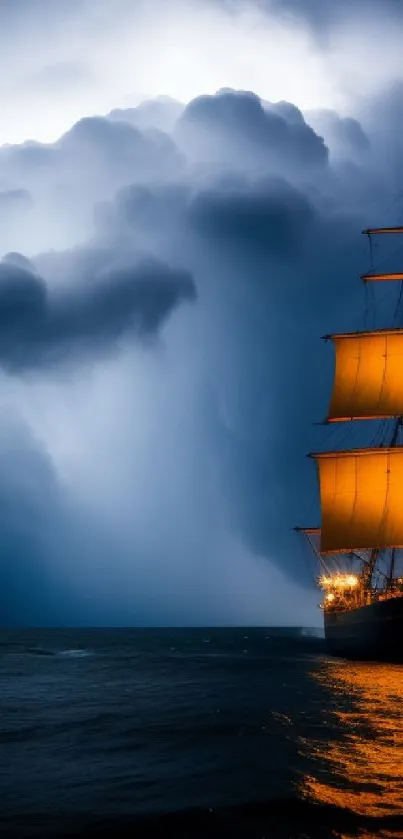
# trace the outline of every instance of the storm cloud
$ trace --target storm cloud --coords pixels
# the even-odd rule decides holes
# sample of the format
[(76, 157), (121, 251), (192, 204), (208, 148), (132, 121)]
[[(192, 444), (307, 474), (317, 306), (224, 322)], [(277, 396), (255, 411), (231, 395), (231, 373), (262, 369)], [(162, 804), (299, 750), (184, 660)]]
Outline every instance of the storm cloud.
[(189, 103), (178, 119), (174, 135), (190, 157), (206, 163), (210, 161), (222, 169), (235, 167), (243, 169), (246, 165), (260, 172), (270, 170), (278, 172), (286, 168), (289, 173), (299, 174), (302, 167), (309, 169), (326, 165), (328, 152), (321, 137), (316, 134), (305, 121), (300, 111), (292, 108), (286, 103), (278, 103), (277, 107), (262, 103), (258, 96), (251, 92), (221, 90), (215, 96), (201, 96)]
[[(0, 335), (1, 407), (8, 420), (0, 429), (1, 498), (8, 524), (2, 530), (7, 559), (1, 567), (5, 622), (53, 622), (55, 611), (65, 623), (317, 623), (316, 593), (291, 527), (318, 522), (316, 475), (304, 453), (321, 445), (317, 423), (326, 415), (333, 364), (331, 350), (317, 341), (321, 334), (364, 326), (365, 302), (358, 276), (369, 259), (359, 231), (374, 221), (393, 222), (399, 210), (403, 102), (398, 75), (365, 98), (351, 97), (351, 111), (338, 110), (332, 98), (309, 97), (308, 107), (262, 90), (233, 89), (220, 77), (214, 93), (209, 82), (185, 102), (174, 88), (140, 103), (99, 100), (90, 52), (64, 67), (63, 90), (70, 75), (94, 86), (94, 104), (61, 129), (59, 136), (0, 147), (0, 204), (10, 213), (0, 235)], [(322, 44), (355, 18), (356, 4), (319, 16), (312, 3), (259, 6), (254, 19), (283, 25), (285, 15)], [(107, 3), (95, 21), (91, 2), (78, 2), (65, 8), (67, 25), (94, 26), (94, 38), (103, 40), (109, 19), (112, 39), (125, 19), (129, 30), (133, 14), (123, 1), (115, 18)], [(252, 19), (241, 4), (205, 4), (202, 20), (220, 34), (231, 19), (235, 28), (223, 44), (223, 55), (243, 14), (246, 36)], [(32, 84), (44, 85), (54, 63), (44, 55), (44, 71)], [(59, 11), (45, 25), (61, 37)], [(383, 310), (386, 324), (393, 291), (387, 292)], [(9, 10), (6, 27), (22, 26)], [(45, 19), (45, 0), (35, 26)], [(142, 9), (139, 28), (149, 13)]]
[(49, 291), (43, 278), (16, 254), (7, 254), (0, 263), (0, 364), (6, 369), (14, 371), (71, 361), (72, 356), (82, 359), (87, 354), (91, 356), (108, 348), (129, 333), (139, 338), (156, 334), (164, 320), (180, 301), (194, 299), (194, 285), (189, 274), (171, 269), (167, 266), (151, 259), (135, 264), (119, 262), (114, 254), (107, 251), (90, 250), (53, 260), (53, 264), (62, 261), (70, 262), (70, 283), (61, 290)]

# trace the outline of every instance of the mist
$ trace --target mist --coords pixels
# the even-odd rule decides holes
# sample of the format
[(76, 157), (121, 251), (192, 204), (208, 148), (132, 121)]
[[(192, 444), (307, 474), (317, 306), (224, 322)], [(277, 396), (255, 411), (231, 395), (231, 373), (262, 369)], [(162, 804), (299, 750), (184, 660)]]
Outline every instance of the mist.
[[(313, 572), (291, 528), (297, 524), (316, 525), (319, 515), (315, 472), (304, 454), (322, 444), (316, 423), (326, 415), (334, 359), (319, 335), (359, 327), (365, 301), (357, 278), (368, 258), (359, 231), (373, 222), (392, 223), (401, 212), (403, 88), (392, 49), (377, 76), (358, 60), (364, 45), (381, 39), (379, 26), (393, 30), (399, 4), (367, 3), (372, 13), (359, 33), (358, 4), (341, 4), (337, 14), (312, 17), (313, 3), (223, 4), (146, 4), (77, 2), (53, 4), (37, 2), (5, 4), (0, 12), (3, 68), (9, 66), (0, 151), (0, 389), (1, 622), (5, 624), (216, 625), (289, 624), (311, 626), (321, 623)], [(46, 33), (46, 49), (38, 51), (37, 42)]]

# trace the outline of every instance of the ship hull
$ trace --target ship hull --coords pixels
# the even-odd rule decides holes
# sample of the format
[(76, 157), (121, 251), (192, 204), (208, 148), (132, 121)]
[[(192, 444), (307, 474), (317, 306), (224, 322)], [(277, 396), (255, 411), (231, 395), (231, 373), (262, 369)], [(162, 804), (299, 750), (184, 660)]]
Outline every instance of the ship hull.
[(329, 653), (336, 656), (359, 660), (387, 661), (403, 663), (403, 596), (398, 597), (372, 603), (353, 610), (339, 611), (324, 611), (324, 619), (325, 637)]

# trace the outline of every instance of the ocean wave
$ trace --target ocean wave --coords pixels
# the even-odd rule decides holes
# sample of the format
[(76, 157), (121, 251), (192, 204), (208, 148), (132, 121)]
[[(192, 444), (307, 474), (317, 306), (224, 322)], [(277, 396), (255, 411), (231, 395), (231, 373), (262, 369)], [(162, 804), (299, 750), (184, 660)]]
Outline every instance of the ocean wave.
[(61, 657), (70, 658), (84, 658), (92, 655), (91, 650), (79, 649), (67, 649), (58, 651), (58, 655)]
[(300, 638), (324, 638), (324, 627), (304, 627), (300, 629)]
[(92, 651), (85, 649), (55, 649), (39, 647), (27, 647), (22, 651), (31, 655), (64, 658), (84, 658), (92, 655)]

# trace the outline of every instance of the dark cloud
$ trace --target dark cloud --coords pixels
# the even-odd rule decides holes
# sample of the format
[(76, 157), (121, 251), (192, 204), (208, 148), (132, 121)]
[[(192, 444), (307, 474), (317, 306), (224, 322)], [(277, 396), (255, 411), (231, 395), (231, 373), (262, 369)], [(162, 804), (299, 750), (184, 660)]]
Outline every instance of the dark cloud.
[(81, 277), (75, 276), (67, 290), (49, 290), (40, 275), (30, 270), (21, 257), (7, 256), (0, 264), (0, 364), (6, 369), (15, 371), (73, 361), (77, 363), (87, 355), (102, 354), (127, 334), (132, 334), (140, 338), (157, 333), (162, 323), (181, 301), (194, 299), (194, 285), (188, 272), (171, 269), (153, 259), (137, 263), (120, 263), (110, 253), (96, 251), (73, 257), (76, 269), (81, 265)]
[(241, 168), (246, 165), (251, 169), (277, 171), (286, 169), (295, 176), (308, 169), (327, 166), (328, 153), (323, 141), (304, 120), (301, 113), (296, 119), (296, 109), (291, 112), (291, 108), (264, 106), (258, 96), (251, 92), (245, 91), (222, 90), (213, 96), (200, 96), (188, 104), (176, 125), (175, 138), (190, 157), (225, 168)]
[(225, 247), (256, 249), (260, 251), (269, 251), (272, 255), (280, 254), (292, 260), (298, 252), (298, 245), (302, 243), (307, 233), (307, 228), (314, 223), (315, 217), (314, 209), (305, 196), (283, 181), (276, 179), (261, 180), (253, 183), (245, 181), (240, 184), (236, 181), (205, 191), (201, 191), (193, 201), (189, 209), (190, 222), (193, 228), (219, 242)]
[[(187, 207), (191, 199), (191, 191), (188, 185), (180, 183), (161, 185), (132, 185), (119, 191), (113, 203), (103, 203), (96, 206), (95, 213), (96, 224), (100, 235), (107, 241), (119, 242), (121, 247), (128, 247), (137, 239), (154, 247), (159, 234), (170, 237), (171, 243), (175, 242), (181, 226), (186, 222)], [(172, 258), (177, 259), (177, 253), (172, 250)]]

